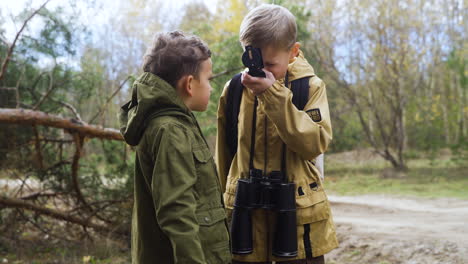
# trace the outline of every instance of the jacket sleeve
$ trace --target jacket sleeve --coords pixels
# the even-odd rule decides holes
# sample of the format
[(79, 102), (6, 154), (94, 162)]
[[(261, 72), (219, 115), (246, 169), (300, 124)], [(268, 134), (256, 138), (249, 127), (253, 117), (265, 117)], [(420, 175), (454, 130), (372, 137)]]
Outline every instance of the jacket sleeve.
[[(325, 83), (317, 77), (311, 77), (309, 81), (309, 99), (303, 111), (298, 110), (292, 103), (292, 92), (281, 83), (277, 81), (268, 89), (262, 94), (258, 96), (260, 104), (268, 117), (274, 124), (281, 138), (291, 150), (299, 154), (305, 159), (310, 160), (315, 158), (326, 151), (332, 138), (332, 131), (328, 104)], [(308, 113), (312, 111), (317, 111), (317, 108), (321, 119), (314, 121)]]
[(199, 236), (199, 226), (196, 216), (196, 201), (193, 188), (197, 180), (196, 170), (191, 147), (191, 141), (187, 130), (176, 125), (168, 125), (159, 129), (157, 137), (157, 144), (153, 144), (153, 155), (155, 162), (151, 186), (157, 222), (170, 241), (172, 246), (175, 263), (206, 263)]
[(225, 84), (222, 94), (219, 100), (217, 115), (217, 132), (215, 152), (215, 161), (217, 166), (218, 174), (223, 193), (225, 192), (226, 188), (226, 184), (227, 178), (232, 161), (233, 158), (229, 151), (227, 147), (226, 136), (226, 119), (225, 115), (226, 99), (227, 101), (226, 95), (229, 82)]

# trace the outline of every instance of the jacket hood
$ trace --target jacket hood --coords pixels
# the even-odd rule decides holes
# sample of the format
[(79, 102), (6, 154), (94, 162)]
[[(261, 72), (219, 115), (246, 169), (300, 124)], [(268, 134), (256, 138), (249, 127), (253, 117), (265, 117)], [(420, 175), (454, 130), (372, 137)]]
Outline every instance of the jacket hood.
[(291, 81), (302, 78), (315, 76), (315, 73), (313, 68), (308, 62), (304, 56), (303, 52), (300, 49), (299, 53), (294, 62), (290, 63), (288, 66), (288, 80)]
[(119, 113), (120, 131), (123, 136), (125, 141), (130, 145), (134, 146), (138, 145), (149, 120), (157, 116), (164, 115), (180, 115), (190, 118), (190, 111), (178, 95), (175, 88), (158, 76), (151, 73), (145, 72), (135, 81), (132, 87), (132, 99), (122, 106)]

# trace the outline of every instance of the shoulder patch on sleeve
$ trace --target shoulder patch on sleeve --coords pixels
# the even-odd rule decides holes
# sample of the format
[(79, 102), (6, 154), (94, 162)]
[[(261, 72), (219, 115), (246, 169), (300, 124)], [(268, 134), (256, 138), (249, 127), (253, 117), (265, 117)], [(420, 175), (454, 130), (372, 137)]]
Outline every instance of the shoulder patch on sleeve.
[(315, 108), (313, 109), (307, 110), (306, 112), (309, 116), (314, 122), (320, 122), (322, 120), (321, 113), (319, 108)]

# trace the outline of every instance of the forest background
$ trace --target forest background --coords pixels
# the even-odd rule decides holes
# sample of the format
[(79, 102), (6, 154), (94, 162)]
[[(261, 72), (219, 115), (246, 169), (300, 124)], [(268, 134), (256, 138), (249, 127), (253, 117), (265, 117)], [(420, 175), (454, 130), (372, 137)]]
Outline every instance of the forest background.
[(118, 133), (119, 126), (117, 116), (120, 107), (129, 97), (132, 83), (140, 74), (143, 55), (157, 32), (179, 29), (196, 34), (206, 41), (213, 53), (213, 91), (207, 111), (196, 115), (212, 148), (216, 131), (217, 102), (226, 81), (243, 68), (240, 59), (242, 51), (238, 38), (239, 25), (247, 12), (262, 3), (275, 3), (287, 7), (297, 17), (298, 38), (306, 57), (326, 84), (331, 113), (334, 139), (325, 157), (326, 184), (331, 193), (339, 195), (381, 194), (468, 199), (467, 116), (467, 0), (315, 0), (263, 1), (259, 0), (195, 1), (127, 0), (110, 1), (44, 0), (0, 3), (0, 261), (23, 263), (47, 263), (51, 258), (58, 263), (115, 263), (128, 261), (130, 219), (132, 204), (134, 150), (124, 144)]

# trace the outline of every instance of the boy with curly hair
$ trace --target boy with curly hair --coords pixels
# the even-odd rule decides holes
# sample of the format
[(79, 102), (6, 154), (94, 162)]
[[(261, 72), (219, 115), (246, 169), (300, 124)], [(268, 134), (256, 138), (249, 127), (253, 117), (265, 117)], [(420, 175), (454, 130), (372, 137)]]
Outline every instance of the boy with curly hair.
[(192, 111), (206, 111), (212, 89), (209, 81), (212, 75), (211, 51), (198, 37), (176, 31), (158, 34), (144, 58), (143, 73), (134, 83), (132, 89), (132, 99), (122, 107), (120, 115), (121, 131), (127, 143), (136, 147), (136, 154), (134, 184), (134, 200), (132, 226), (132, 263), (139, 264), (168, 263), (193, 264), (209, 264), (230, 263), (229, 236), (220, 185), (211, 153)]

